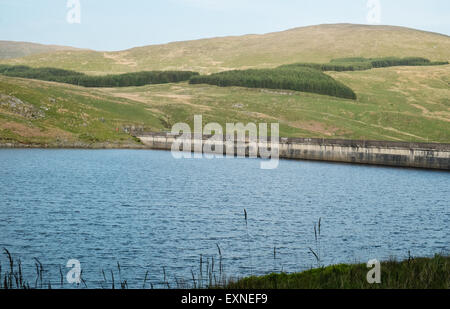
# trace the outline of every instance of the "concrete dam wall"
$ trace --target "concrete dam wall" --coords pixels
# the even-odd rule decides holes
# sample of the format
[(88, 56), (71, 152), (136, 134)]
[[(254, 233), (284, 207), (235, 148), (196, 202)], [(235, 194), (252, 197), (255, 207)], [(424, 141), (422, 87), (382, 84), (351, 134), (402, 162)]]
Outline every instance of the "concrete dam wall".
[[(300, 138), (280, 138), (279, 143), (279, 155), (280, 159), (309, 160), (377, 165), (431, 169), (450, 170), (450, 144), (417, 143), (399, 142), (377, 141), (339, 140), (316, 139)], [(180, 135), (173, 135), (169, 133), (140, 133), (135, 135), (150, 149), (171, 150), (173, 144)], [(238, 150), (244, 151), (246, 155), (252, 152), (248, 138), (240, 143), (235, 140), (234, 149), (235, 154), (238, 154)], [(196, 140), (192, 138), (191, 143), (192, 147), (191, 152), (195, 151), (194, 147), (195, 143), (201, 143), (202, 146), (212, 136), (203, 136), (202, 140)], [(225, 149), (229, 142), (228, 138), (224, 138), (223, 145)], [(259, 149), (256, 150), (259, 155)]]

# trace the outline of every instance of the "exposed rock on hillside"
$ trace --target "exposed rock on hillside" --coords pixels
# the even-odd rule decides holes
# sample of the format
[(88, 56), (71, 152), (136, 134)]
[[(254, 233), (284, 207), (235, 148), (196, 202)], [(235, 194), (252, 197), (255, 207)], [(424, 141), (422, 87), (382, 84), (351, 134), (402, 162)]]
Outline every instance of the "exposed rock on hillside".
[(45, 112), (37, 108), (31, 104), (25, 102), (15, 97), (7, 95), (0, 94), (0, 108), (21, 116), (28, 119), (40, 119), (45, 117)]

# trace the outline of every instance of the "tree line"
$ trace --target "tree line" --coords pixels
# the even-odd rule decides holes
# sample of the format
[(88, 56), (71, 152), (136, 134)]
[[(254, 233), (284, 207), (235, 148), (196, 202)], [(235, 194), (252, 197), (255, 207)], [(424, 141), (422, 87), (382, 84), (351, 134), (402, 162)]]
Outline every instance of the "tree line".
[(318, 63), (299, 63), (284, 65), (279, 68), (301, 68), (303, 67), (315, 69), (321, 71), (334, 71), (338, 72), (349, 71), (360, 71), (372, 69), (372, 65), (368, 62), (354, 62), (350, 63), (328, 63), (324, 64)]
[(393, 57), (373, 58), (353, 57), (351, 58), (340, 58), (331, 60), (330, 63), (297, 63), (284, 65), (279, 68), (293, 68), (304, 67), (311, 68), (322, 71), (335, 71), (339, 72), (346, 71), (358, 71), (369, 70), (375, 68), (380, 68), (398, 66), (421, 66), (444, 65), (450, 64), (448, 62), (438, 61), (433, 62), (428, 59), (420, 57), (409, 57), (403, 58)]
[(184, 81), (188, 81), (193, 76), (198, 75), (198, 72), (184, 71), (146, 71), (113, 75), (93, 76), (74, 71), (52, 68), (33, 68), (26, 66), (18, 66), (0, 65), (0, 73), (6, 76), (41, 80), (72, 84), (87, 87), (118, 87), (141, 86), (151, 84), (157, 84), (172, 83)]
[(209, 75), (193, 76), (190, 80), (190, 84), (206, 84), (215, 85), (223, 87), (238, 86), (254, 88), (281, 89), (315, 93), (350, 99), (356, 99), (356, 95), (353, 90), (342, 83), (323, 73), (318, 70), (310, 68), (303, 67), (301, 68), (287, 68), (238, 70), (227, 71)]

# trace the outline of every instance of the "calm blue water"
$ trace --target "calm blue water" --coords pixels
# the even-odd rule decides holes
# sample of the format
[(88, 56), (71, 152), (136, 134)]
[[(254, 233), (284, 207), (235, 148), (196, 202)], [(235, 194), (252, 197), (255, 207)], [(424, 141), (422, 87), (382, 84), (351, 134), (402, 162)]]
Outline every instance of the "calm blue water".
[[(366, 262), (370, 259), (405, 258), (410, 250), (412, 256), (428, 256), (449, 250), (450, 196), (450, 174), (445, 172), (294, 161), (282, 161), (278, 170), (260, 170), (258, 159), (174, 160), (169, 152), (121, 150), (0, 150), (0, 248), (6, 247), (23, 261), (26, 275), (33, 281), (35, 277), (34, 256), (44, 264), (45, 274), (55, 285), (59, 282), (59, 266), (66, 273), (65, 265), (69, 259), (79, 259), (82, 265), (83, 276), (89, 287), (98, 287), (103, 278), (101, 270), (115, 270), (119, 261), (122, 267), (122, 279), (127, 279), (131, 287), (141, 287), (145, 272), (156, 288), (163, 280), (163, 266), (169, 281), (174, 281), (174, 277), (190, 279), (192, 269), (198, 273), (200, 256), (218, 259), (217, 243), (222, 251), (225, 273), (231, 277), (280, 271), (293, 272), (316, 266), (316, 261), (307, 248), (316, 248), (313, 223), (322, 218), (320, 247), (324, 264), (347, 262)], [(248, 213), (248, 238), (244, 216), (244, 207)], [(0, 260), (6, 267), (5, 257), (3, 253)], [(277, 252), (274, 260), (274, 246)]]

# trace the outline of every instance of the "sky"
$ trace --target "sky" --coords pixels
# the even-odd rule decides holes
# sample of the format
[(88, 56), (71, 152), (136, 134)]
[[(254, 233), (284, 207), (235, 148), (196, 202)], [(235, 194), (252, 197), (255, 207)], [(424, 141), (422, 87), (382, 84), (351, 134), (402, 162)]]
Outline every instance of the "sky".
[(311, 25), (333, 23), (380, 24), (403, 26), (450, 35), (450, 1), (444, 0), (261, 0), (75, 0), (0, 0), (0, 40), (22, 41), (49, 44), (53, 44), (107, 51), (128, 49), (133, 47), (204, 38), (233, 35), (258, 34), (286, 30), (292, 28)]

